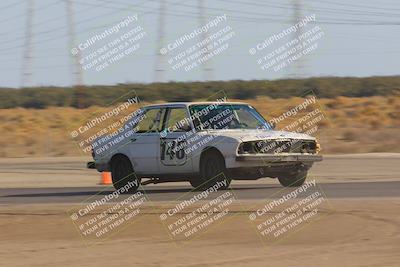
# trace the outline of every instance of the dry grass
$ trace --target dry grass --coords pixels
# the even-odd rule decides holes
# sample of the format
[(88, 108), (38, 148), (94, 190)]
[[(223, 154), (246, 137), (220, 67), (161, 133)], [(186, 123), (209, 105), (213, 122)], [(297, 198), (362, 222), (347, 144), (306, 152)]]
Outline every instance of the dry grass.
[[(312, 108), (320, 108), (325, 113), (325, 119), (318, 123), (319, 127), (316, 135), (320, 140), (324, 153), (352, 153), (375, 152), (400, 152), (400, 97), (386, 97), (352, 98), (339, 97), (334, 99), (318, 99), (318, 106)], [(70, 131), (78, 126), (90, 113), (107, 111), (107, 108), (92, 107), (85, 110), (79, 110), (72, 108), (54, 108), (41, 110), (25, 109), (20, 108), (0, 110), (0, 130), (2, 134), (0, 141), (0, 157), (58, 156), (81, 155), (82, 153), (70, 136)], [(282, 99), (272, 99), (265, 96), (248, 102), (254, 106), (268, 119), (272, 116), (277, 116), (294, 107), (304, 100), (300, 98)], [(295, 119), (291, 118), (276, 127), (281, 128)], [(301, 112), (296, 116), (302, 116), (312, 109), (310, 108), (306, 111)]]

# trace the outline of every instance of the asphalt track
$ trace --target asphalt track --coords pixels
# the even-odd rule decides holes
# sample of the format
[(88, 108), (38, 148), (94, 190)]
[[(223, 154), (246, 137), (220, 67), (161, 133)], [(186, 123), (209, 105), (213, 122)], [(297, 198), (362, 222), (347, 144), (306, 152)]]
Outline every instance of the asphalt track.
[[(104, 188), (94, 187), (73, 187), (69, 188), (30, 188), (0, 189), (0, 204), (14, 204), (53, 203), (74, 203), (91, 202), (97, 199), (98, 200), (114, 191), (111, 187)], [(366, 182), (344, 183), (335, 183), (317, 184), (316, 190), (326, 195), (327, 198), (357, 198), (380, 197), (398, 197), (400, 194), (400, 181), (393, 181), (391, 182)], [(280, 185), (268, 185), (250, 184), (232, 186), (231, 189), (238, 200), (276, 199), (291, 192), (293, 189), (282, 188)], [(187, 200), (200, 193), (192, 190), (191, 186), (166, 186), (145, 186), (142, 191), (150, 201), (164, 201)], [(118, 197), (117, 202), (130, 196), (128, 193)], [(212, 193), (211, 197), (216, 197), (225, 191)]]
[[(0, 204), (71, 203), (91, 202), (95, 200), (100, 199), (114, 191), (113, 186), (95, 186), (98, 179), (98, 172), (84, 168), (85, 160), (80, 158), (68, 160), (64, 159), (38, 159), (6, 159), (0, 162)], [(400, 197), (400, 154), (356, 154), (354, 155), (326, 156), (324, 161), (315, 165), (312, 169), (308, 181), (316, 180), (318, 186), (312, 190), (318, 190), (329, 198), (367, 198)], [(289, 193), (294, 189), (283, 188), (277, 180), (266, 179), (256, 181), (238, 182), (234, 181), (230, 188), (238, 200), (252, 200), (275, 199)], [(188, 183), (177, 183), (167, 184), (149, 185), (142, 187), (142, 191), (150, 201), (169, 201), (189, 199), (200, 192), (194, 192)], [(47, 187), (31, 187), (29, 181), (41, 181)], [(128, 193), (119, 197), (117, 202), (130, 196)], [(211, 197), (216, 197), (224, 192), (211, 193)], [(11, 186), (7, 186), (7, 181), (12, 182)], [(84, 184), (80, 180), (85, 180)]]

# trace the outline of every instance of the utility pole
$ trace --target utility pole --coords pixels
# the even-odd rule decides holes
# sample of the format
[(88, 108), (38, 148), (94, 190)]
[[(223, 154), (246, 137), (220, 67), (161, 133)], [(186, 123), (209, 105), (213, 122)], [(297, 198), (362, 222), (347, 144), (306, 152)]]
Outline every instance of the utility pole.
[(21, 87), (25, 87), (31, 85), (32, 85), (32, 62), (33, 58), (32, 57), (33, 47), (32, 43), (33, 35), (33, 29), (34, 7), (34, 0), (28, 0), (27, 3), (26, 24), (25, 31), (24, 54), (23, 55), (21, 79)]
[(165, 16), (166, 6), (166, 1), (164, 0), (160, 0), (158, 23), (157, 46), (157, 54), (155, 68), (155, 74), (154, 81), (157, 82), (163, 82), (164, 80), (165, 66), (165, 55), (161, 53), (160, 49), (164, 48), (165, 38), (165, 26), (166, 20)]
[[(202, 72), (203, 80), (208, 81), (208, 80), (212, 80), (213, 76), (213, 70), (211, 66), (211, 57), (210, 59), (203, 63), (202, 66)], [(198, 0), (199, 20), (200, 27), (205, 25), (206, 22), (205, 17), (206, 19), (205, 1), (206, 0)], [(208, 34), (207, 32), (203, 32), (200, 36), (200, 41), (204, 41), (208, 38)], [(207, 58), (209, 54), (209, 51), (207, 51), (204, 56)]]
[[(68, 53), (72, 56), (71, 73), (74, 78), (73, 84), (75, 87), (74, 94), (76, 101), (76, 108), (84, 108), (85, 106), (84, 102), (85, 96), (83, 89), (83, 74), (80, 62), (81, 58), (81, 54), (80, 50), (76, 47), (75, 36), (75, 30), (74, 13), (72, 4), (71, 0), (65, 0), (66, 7), (67, 23), (68, 27), (69, 45)], [(75, 52), (73, 54), (72, 52), (73, 47)]]
[(75, 48), (76, 43), (75, 32), (75, 28), (74, 15), (73, 8), (71, 0), (65, 0), (66, 7), (67, 21), (68, 28), (69, 44), (69, 52), (72, 57), (71, 72), (74, 77), (74, 82), (72, 83), (76, 86), (82, 86), (83, 84), (83, 76), (82, 69), (80, 63), (81, 57), (81, 53), (79, 49), (77, 49), (77, 53), (72, 54), (71, 51), (72, 48)]
[[(302, 56), (294, 62), (292, 67), (291, 67), (293, 74), (289, 76), (291, 76), (298, 78), (304, 76), (305, 71), (304, 73), (305, 64), (303, 56)], [(302, 5), (301, 0), (292, 0), (293, 4), (293, 24), (295, 24), (299, 22), (302, 18)], [(302, 28), (299, 28), (294, 34), (293, 38), (299, 40), (299, 38), (302, 34)]]

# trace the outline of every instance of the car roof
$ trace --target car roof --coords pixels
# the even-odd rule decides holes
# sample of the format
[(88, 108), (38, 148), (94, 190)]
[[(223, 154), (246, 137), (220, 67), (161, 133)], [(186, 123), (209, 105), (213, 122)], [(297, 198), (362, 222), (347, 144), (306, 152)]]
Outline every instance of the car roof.
[(204, 102), (171, 102), (167, 103), (153, 104), (144, 106), (144, 108), (153, 108), (172, 107), (186, 107), (192, 105), (207, 105), (218, 104), (237, 105), (239, 104), (244, 105), (248, 105), (248, 103), (240, 102), (219, 102), (213, 101), (215, 102), (206, 101)]

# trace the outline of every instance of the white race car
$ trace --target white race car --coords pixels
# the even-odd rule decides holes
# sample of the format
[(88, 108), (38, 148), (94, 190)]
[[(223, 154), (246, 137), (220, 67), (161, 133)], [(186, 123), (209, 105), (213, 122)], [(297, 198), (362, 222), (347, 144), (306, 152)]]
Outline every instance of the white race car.
[(88, 163), (88, 168), (94, 168), (101, 172), (106, 171), (111, 171), (113, 184), (117, 190), (129, 184), (129, 191), (134, 193), (141, 184), (168, 182), (187, 181), (195, 188), (204, 188), (219, 184), (219, 190), (228, 188), (231, 180), (254, 180), (264, 177), (277, 178), (283, 186), (299, 186), (304, 183), (308, 171), (314, 162), (322, 160), (322, 156), (318, 154), (319, 146), (315, 138), (305, 134), (273, 130), (273, 126), (269, 123), (251, 106), (245, 103), (229, 102), (187, 102), (150, 105), (135, 111), (120, 130), (110, 135), (98, 137), (92, 144), (92, 154), (94, 161)]

